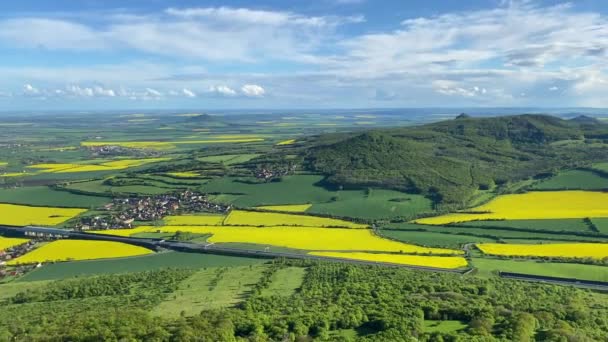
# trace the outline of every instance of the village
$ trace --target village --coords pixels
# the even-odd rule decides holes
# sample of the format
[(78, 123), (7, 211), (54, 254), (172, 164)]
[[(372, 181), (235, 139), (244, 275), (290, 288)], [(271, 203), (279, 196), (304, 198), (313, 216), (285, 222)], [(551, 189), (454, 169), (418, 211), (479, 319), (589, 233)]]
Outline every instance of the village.
[(9, 268), (5, 267), (7, 262), (25, 254), (31, 251), (37, 247), (38, 241), (33, 239), (27, 242), (20, 245), (8, 248), (4, 250), (0, 250), (0, 281), (8, 277), (17, 277), (22, 275), (26, 273), (32, 269), (32, 265), (23, 265)]
[(163, 219), (166, 216), (181, 213), (209, 212), (214, 213), (227, 213), (232, 209), (232, 205), (225, 205), (210, 202), (206, 194), (186, 190), (181, 192), (176, 193), (142, 197), (122, 198), (115, 198), (112, 203), (107, 204), (102, 208), (107, 213), (79, 218), (73, 228), (78, 231), (116, 229), (121, 229), (132, 228), (135, 221), (154, 221)]

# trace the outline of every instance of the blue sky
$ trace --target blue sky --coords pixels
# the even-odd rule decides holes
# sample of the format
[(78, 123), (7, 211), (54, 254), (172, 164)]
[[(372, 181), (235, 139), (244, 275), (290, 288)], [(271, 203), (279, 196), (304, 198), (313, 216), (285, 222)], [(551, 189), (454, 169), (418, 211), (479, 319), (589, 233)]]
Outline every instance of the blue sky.
[(471, 107), (608, 107), (608, 2), (585, 0), (569, 3), (561, 1), (500, 0), (450, 1), (428, 0), (421, 2), (394, 0), (240, 1), (82, 0), (22, 1), (0, 2), (0, 110), (68, 109), (191, 108), (205, 109), (262, 108)]

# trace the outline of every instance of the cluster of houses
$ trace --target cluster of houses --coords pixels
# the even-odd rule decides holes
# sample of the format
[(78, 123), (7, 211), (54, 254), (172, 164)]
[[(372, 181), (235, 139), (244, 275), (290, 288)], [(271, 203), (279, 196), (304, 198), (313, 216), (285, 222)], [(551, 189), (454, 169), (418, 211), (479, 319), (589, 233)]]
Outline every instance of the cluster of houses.
[(100, 156), (111, 156), (134, 155), (140, 157), (157, 156), (159, 153), (155, 151), (151, 150), (134, 149), (121, 146), (111, 145), (101, 145), (99, 146), (86, 146), (87, 149), (93, 157)]
[(267, 168), (263, 168), (255, 170), (255, 177), (259, 179), (263, 179), (267, 181), (279, 178), (286, 175), (291, 174), (296, 171), (296, 163), (291, 165), (277, 169)]
[(23, 244), (5, 249), (6, 250), (0, 250), (0, 280), (7, 277), (16, 277), (24, 274), (30, 270), (32, 266), (19, 266), (8, 268), (6, 267), (6, 263), (9, 261), (27, 253), (36, 248), (36, 240), (30, 240)]
[(210, 202), (207, 195), (187, 190), (178, 193), (132, 198), (120, 198), (114, 199), (112, 203), (105, 205), (104, 208), (108, 213), (89, 217), (83, 217), (75, 226), (76, 230), (100, 230), (111, 229), (132, 228), (133, 221), (152, 221), (159, 220), (166, 216), (178, 213), (191, 212), (202, 212), (225, 213), (233, 208), (229, 205), (224, 205)]

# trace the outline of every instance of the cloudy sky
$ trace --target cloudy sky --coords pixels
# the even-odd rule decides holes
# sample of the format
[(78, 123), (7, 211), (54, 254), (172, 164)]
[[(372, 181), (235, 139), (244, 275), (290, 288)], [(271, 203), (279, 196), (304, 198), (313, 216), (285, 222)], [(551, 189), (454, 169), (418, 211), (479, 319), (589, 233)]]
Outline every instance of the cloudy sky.
[(0, 110), (29, 109), (227, 108), (481, 107), (608, 107), (608, 4), (604, 0), (556, 1), (524, 1), (487, 0), (463, 1), (427, 0), (421, 2), (394, 0), (266, 0), (262, 1), (60, 0), (47, 1), (22, 0), (0, 2)]

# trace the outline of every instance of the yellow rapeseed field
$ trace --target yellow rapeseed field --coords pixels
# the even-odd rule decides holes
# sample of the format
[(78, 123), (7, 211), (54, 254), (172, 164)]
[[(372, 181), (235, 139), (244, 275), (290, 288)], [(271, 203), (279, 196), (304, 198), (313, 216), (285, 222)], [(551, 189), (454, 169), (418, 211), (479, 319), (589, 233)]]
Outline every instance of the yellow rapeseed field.
[(202, 176), (199, 173), (195, 172), (168, 172), (167, 175), (180, 178), (194, 178)]
[(316, 251), (368, 251), (415, 253), (424, 254), (428, 253), (437, 254), (464, 254), (459, 250), (436, 248), (428, 248), (399, 242), (378, 237), (369, 229), (327, 228), (276, 226), (272, 227), (232, 226), (167, 226), (157, 227), (149, 226), (128, 230), (109, 230), (95, 232), (102, 234), (126, 236), (130, 233), (153, 232), (162, 232), (173, 233), (178, 231), (202, 234), (213, 234), (207, 241), (215, 243), (224, 243), (228, 242), (241, 243), (249, 243)]
[(596, 243), (567, 243), (545, 244), (509, 244), (484, 243), (476, 245), (484, 254), (511, 256), (527, 256), (550, 257), (583, 258), (603, 259), (608, 257), (608, 244)]
[(24, 255), (8, 262), (9, 265), (35, 263), (51, 261), (83, 260), (126, 257), (131, 256), (143, 255), (152, 253), (152, 251), (142, 247), (117, 242), (101, 241), (75, 240), (60, 240), (51, 242)]
[(24, 243), (28, 242), (28, 239), (16, 238), (7, 238), (0, 236), (0, 251), (2, 251), (6, 249), (11, 247), (20, 245)]
[(181, 216), (171, 216), (165, 217), (163, 221), (168, 225), (204, 225), (202, 226), (211, 225), (221, 225), (226, 217), (222, 215), (183, 215)]
[(323, 227), (367, 228), (367, 226), (363, 224), (359, 224), (343, 220), (303, 215), (297, 215), (277, 213), (247, 211), (237, 210), (233, 210), (228, 216), (225, 221), (225, 225), (266, 226), (279, 226), (277, 225), (294, 226)]
[(104, 162), (97, 164), (89, 163), (91, 164), (78, 164), (74, 163), (70, 164), (37, 164), (29, 166), (27, 168), (36, 169), (41, 169), (40, 173), (69, 173), (80, 172), (103, 171), (122, 170), (131, 167), (136, 167), (151, 163), (152, 163), (170, 160), (170, 158), (146, 158), (144, 159), (126, 159)]
[(281, 146), (287, 145), (291, 145), (295, 143), (296, 141), (295, 139), (292, 139), (283, 141), (277, 143), (276, 145)]
[(296, 204), (294, 205), (279, 205), (261, 206), (255, 207), (258, 209), (270, 210), (274, 211), (293, 212), (299, 212), (301, 213), (306, 211), (313, 205), (311, 204)]
[(7, 204), (0, 204), (0, 224), (20, 226), (33, 225), (38, 225), (51, 226), (56, 225), (74, 217), (86, 211), (88, 209), (68, 208), (40, 207), (35, 207)]
[(172, 149), (181, 144), (203, 144), (226, 143), (236, 143), (259, 142), (265, 140), (262, 138), (253, 138), (249, 137), (241, 138), (224, 138), (220, 136), (218, 139), (194, 140), (186, 140), (162, 142), (148, 141), (111, 141), (113, 142), (105, 141), (87, 141), (81, 142), (81, 145), (86, 147), (103, 146), (119, 146), (138, 149), (148, 149), (163, 150)]
[(379, 262), (417, 266), (432, 267), (436, 268), (453, 269), (466, 267), (468, 264), (465, 258), (459, 257), (425, 256), (390, 254), (364, 253), (360, 252), (356, 253), (332, 252), (310, 252), (311, 255), (322, 256), (336, 258), (358, 260), (364, 261)]
[(415, 220), (415, 223), (436, 225), (477, 220), (527, 219), (554, 219), (600, 217), (608, 217), (608, 193), (587, 191), (547, 191), (545, 192), (530, 192), (522, 194), (513, 194), (500, 196), (486, 204), (469, 210), (471, 212), (480, 212), (475, 214), (457, 213)]

